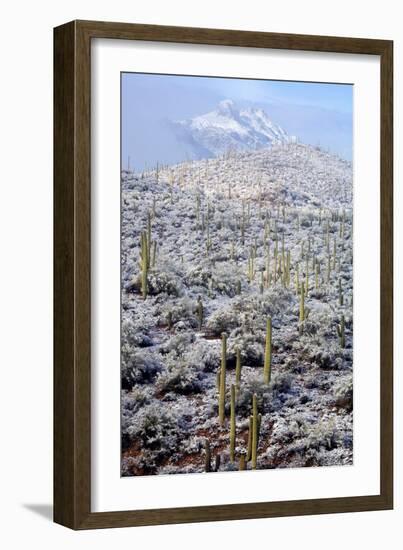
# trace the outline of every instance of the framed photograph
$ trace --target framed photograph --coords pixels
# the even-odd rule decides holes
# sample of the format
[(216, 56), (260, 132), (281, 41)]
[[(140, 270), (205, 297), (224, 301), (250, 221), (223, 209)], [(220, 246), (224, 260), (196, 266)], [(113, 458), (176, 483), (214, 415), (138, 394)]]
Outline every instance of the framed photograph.
[(54, 35), (54, 452), (54, 521), (74, 529), (83, 529), (391, 509), (393, 505), (392, 371), (393, 225), (392, 41), (81, 21), (74, 21), (56, 28)]

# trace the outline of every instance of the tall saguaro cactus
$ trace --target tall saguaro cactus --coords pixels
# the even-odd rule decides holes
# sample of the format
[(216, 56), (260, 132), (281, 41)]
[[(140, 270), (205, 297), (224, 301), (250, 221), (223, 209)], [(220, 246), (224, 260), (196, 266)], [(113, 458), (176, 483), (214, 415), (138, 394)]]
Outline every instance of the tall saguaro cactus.
[(227, 334), (222, 332), (222, 353), (221, 360), (220, 381), (219, 404), (219, 422), (222, 427), (225, 421), (225, 403), (226, 381), (226, 373), (227, 351)]
[(344, 305), (344, 297), (343, 292), (341, 279), (339, 277), (338, 286), (338, 291), (339, 301), (339, 305), (342, 306)]
[(231, 386), (230, 415), (230, 461), (234, 463), (235, 457), (235, 450), (236, 428), (235, 405), (235, 386), (233, 383)]
[(340, 325), (337, 325), (337, 332), (339, 339), (340, 347), (344, 349), (345, 347), (345, 319), (344, 315), (341, 315), (341, 318)]
[(204, 309), (203, 304), (201, 298), (201, 296), (199, 296), (197, 300), (197, 315), (198, 319), (199, 331), (201, 331), (203, 323), (204, 313)]
[(272, 322), (270, 317), (268, 317), (266, 325), (266, 338), (265, 347), (264, 370), (264, 381), (266, 384), (270, 384), (271, 372), (271, 363), (272, 341)]
[(148, 275), (148, 268), (149, 264), (148, 253), (149, 252), (147, 238), (147, 234), (144, 230), (141, 235), (141, 242), (140, 257), (141, 281), (141, 290), (143, 299), (146, 299), (148, 291), (148, 283), (147, 279)]
[(211, 455), (210, 444), (208, 439), (205, 439), (205, 472), (211, 472)]
[(303, 281), (301, 284), (300, 299), (299, 320), (301, 324), (305, 319), (305, 286)]
[(257, 465), (257, 456), (258, 440), (259, 422), (257, 408), (257, 395), (254, 393), (252, 401), (252, 449), (251, 453), (252, 457), (252, 469), (256, 469)]
[(237, 348), (236, 351), (236, 372), (235, 376), (236, 388), (239, 389), (241, 380), (241, 371), (242, 367), (241, 362), (241, 352), (239, 348)]
[(248, 463), (251, 459), (252, 453), (252, 442), (253, 422), (253, 417), (251, 414), (249, 417), (248, 442), (247, 440), (247, 453), (246, 460)]
[(148, 211), (147, 216), (147, 265), (148, 269), (150, 267), (151, 253), (151, 215), (150, 211)]

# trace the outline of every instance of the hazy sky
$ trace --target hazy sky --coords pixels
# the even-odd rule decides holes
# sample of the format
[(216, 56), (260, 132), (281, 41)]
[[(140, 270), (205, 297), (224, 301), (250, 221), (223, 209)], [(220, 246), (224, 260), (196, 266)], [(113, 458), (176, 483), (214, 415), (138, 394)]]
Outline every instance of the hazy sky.
[(127, 167), (129, 155), (132, 169), (141, 170), (145, 167), (152, 167), (159, 163), (175, 163), (186, 159), (189, 154), (185, 145), (177, 140), (169, 121), (190, 118), (214, 110), (222, 99), (231, 99), (240, 107), (262, 107), (273, 121), (278, 124), (291, 135), (296, 135), (300, 141), (314, 145), (319, 145), (349, 160), (352, 158), (352, 130), (353, 86), (346, 84), (331, 84), (242, 79), (122, 73), (122, 166)]

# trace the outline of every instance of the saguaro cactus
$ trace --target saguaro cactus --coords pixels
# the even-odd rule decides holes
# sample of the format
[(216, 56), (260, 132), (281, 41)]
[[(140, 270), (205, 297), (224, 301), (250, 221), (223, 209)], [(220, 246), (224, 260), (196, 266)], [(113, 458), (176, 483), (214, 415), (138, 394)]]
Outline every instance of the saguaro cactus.
[(339, 339), (340, 347), (344, 349), (345, 347), (345, 319), (344, 315), (342, 315), (340, 325), (337, 325), (337, 332)]
[(221, 362), (220, 381), (219, 404), (219, 422), (222, 427), (225, 421), (225, 403), (226, 381), (226, 372), (227, 350), (227, 334), (222, 332), (222, 353)]
[(307, 255), (306, 261), (305, 278), (305, 291), (306, 295), (308, 295), (309, 289), (309, 259)]
[(336, 237), (334, 237), (333, 246), (333, 266), (332, 264), (333, 272), (336, 268), (336, 264), (337, 246)]
[(301, 284), (300, 298), (300, 302), (299, 319), (300, 323), (304, 322), (305, 318), (305, 286), (303, 281)]
[(201, 331), (203, 323), (204, 313), (204, 309), (203, 304), (201, 298), (201, 296), (199, 296), (197, 300), (197, 315), (198, 319), (199, 331)]
[(267, 245), (266, 253), (265, 272), (265, 285), (267, 288), (270, 284), (270, 244)]
[(230, 461), (234, 463), (235, 457), (235, 450), (236, 428), (235, 405), (235, 386), (233, 383), (231, 386), (230, 415)]
[(146, 299), (148, 291), (148, 281), (147, 281), (149, 261), (148, 258), (148, 252), (147, 233), (143, 232), (141, 235), (140, 263), (141, 275), (141, 290), (143, 299)]
[(270, 383), (271, 373), (271, 362), (272, 340), (272, 322), (270, 317), (268, 317), (266, 325), (266, 338), (265, 347), (264, 370), (264, 381), (267, 385)]
[(151, 265), (152, 263), (152, 267), (155, 267), (156, 263), (157, 251), (157, 242), (155, 241), (154, 240), (153, 245), (152, 260)]
[(338, 286), (338, 293), (339, 305), (342, 306), (344, 305), (344, 297), (342, 287), (342, 283), (340, 278), (339, 277)]
[(208, 439), (205, 439), (205, 472), (211, 472), (211, 455), (210, 444)]
[(249, 461), (251, 460), (252, 452), (252, 442), (253, 422), (253, 416), (251, 415), (250, 414), (249, 421), (248, 439), (247, 446), (247, 455), (246, 460)]
[(221, 373), (220, 368), (218, 368), (216, 376), (216, 386), (217, 392), (220, 392), (220, 375)]
[(241, 352), (239, 348), (237, 348), (236, 351), (236, 381), (236, 388), (239, 389), (241, 380), (241, 371), (242, 367), (241, 362)]
[(300, 291), (300, 287), (299, 272), (299, 265), (297, 262), (295, 270), (295, 286), (296, 294), (298, 295)]
[(252, 457), (252, 469), (256, 469), (257, 465), (257, 456), (258, 440), (259, 422), (257, 408), (257, 395), (254, 393), (252, 401), (252, 453), (251, 451)]
[(147, 265), (148, 269), (150, 267), (151, 253), (151, 215), (150, 211), (148, 211), (147, 216), (147, 249), (148, 247), (147, 254)]

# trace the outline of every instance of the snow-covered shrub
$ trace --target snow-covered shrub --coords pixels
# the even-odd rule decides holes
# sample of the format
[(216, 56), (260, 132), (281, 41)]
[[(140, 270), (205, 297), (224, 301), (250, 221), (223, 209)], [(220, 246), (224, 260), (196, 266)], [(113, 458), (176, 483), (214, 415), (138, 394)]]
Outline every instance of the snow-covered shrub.
[(125, 389), (131, 389), (135, 383), (143, 384), (152, 381), (155, 377), (157, 373), (161, 371), (162, 365), (159, 354), (148, 349), (136, 349), (135, 347), (133, 351), (127, 348), (122, 349), (121, 362), (121, 369), (122, 387)]
[(142, 449), (141, 453), (137, 453), (133, 456), (129, 455), (123, 457), (121, 466), (122, 470), (122, 475), (125, 477), (135, 475), (145, 475), (156, 474), (158, 470), (158, 453), (151, 451), (147, 449)]
[(140, 312), (136, 312), (136, 315), (132, 317), (127, 317), (122, 320), (121, 332), (122, 346), (126, 346), (130, 348), (151, 346), (153, 342), (149, 333), (153, 323), (152, 317)]
[(207, 330), (212, 334), (216, 336), (220, 336), (224, 332), (228, 333), (239, 324), (239, 318), (237, 313), (229, 304), (218, 309), (211, 314), (206, 324)]
[(317, 365), (324, 370), (339, 370), (343, 369), (345, 363), (343, 350), (335, 343), (331, 342), (327, 342), (321, 338), (319, 339), (313, 339), (306, 338), (302, 339), (301, 338), (302, 348), (299, 355), (301, 359)]
[(142, 448), (150, 450), (155, 452), (156, 457), (160, 458), (169, 454), (176, 450), (180, 439), (180, 432), (177, 415), (175, 409), (161, 402), (153, 402), (142, 407), (131, 418), (131, 422), (128, 422), (123, 428), (123, 434), (131, 441), (138, 439), (141, 442)]
[(319, 450), (321, 447), (329, 450), (337, 447), (337, 443), (340, 436), (336, 425), (333, 420), (322, 420), (309, 427), (305, 438), (301, 441), (308, 448), (313, 448)]
[(168, 354), (167, 358), (164, 360), (167, 365), (170, 361), (175, 363), (178, 357), (180, 357), (187, 353), (190, 350), (191, 346), (195, 341), (195, 334), (192, 332), (186, 331), (188, 332), (182, 332), (169, 336), (167, 340), (160, 346), (161, 353)]
[(171, 271), (166, 270), (159, 268), (154, 268), (148, 272), (148, 291), (150, 295), (166, 294), (168, 295), (179, 296), (181, 291), (181, 286), (177, 274)]
[(344, 378), (337, 383), (334, 390), (334, 398), (336, 407), (345, 409), (349, 412), (351, 412), (353, 408), (353, 381), (352, 376), (347, 376), (349, 377)]
[(229, 346), (228, 345), (229, 354), (233, 357), (235, 357), (236, 349), (240, 349), (242, 364), (250, 366), (263, 367), (264, 357), (264, 339), (263, 332), (259, 333), (253, 332), (244, 332), (244, 327), (239, 327), (231, 332)]
[(242, 416), (247, 416), (251, 414), (252, 406), (252, 399), (254, 394), (256, 394), (258, 401), (258, 406), (260, 413), (264, 409), (266, 404), (270, 400), (271, 392), (269, 387), (263, 380), (263, 372), (260, 376), (255, 374), (249, 375), (247, 379), (241, 382), (240, 388), (237, 393), (236, 402), (236, 412)]
[(166, 300), (161, 304), (157, 304), (156, 311), (160, 318), (159, 322), (163, 325), (167, 324), (169, 317), (173, 326), (180, 322), (187, 328), (196, 328), (198, 325), (198, 321), (196, 315), (196, 308), (197, 302), (187, 297), (183, 297), (175, 300)]
[(216, 291), (219, 294), (223, 294), (231, 297), (235, 296), (238, 283), (242, 279), (242, 274), (239, 269), (229, 262), (220, 261), (222, 262), (217, 263), (213, 270), (211, 279), (212, 281), (212, 290)]
[(221, 356), (221, 345), (219, 341), (214, 341), (199, 340), (192, 344), (185, 357), (185, 362), (191, 367), (208, 372), (216, 372), (216, 371), (220, 364)]
[(159, 374), (156, 380), (156, 387), (158, 392), (162, 394), (172, 392), (179, 394), (186, 395), (198, 393), (202, 390), (202, 384), (196, 372), (186, 364), (178, 363)]

